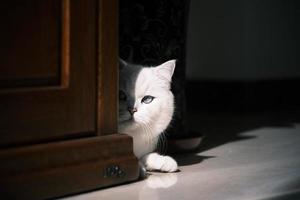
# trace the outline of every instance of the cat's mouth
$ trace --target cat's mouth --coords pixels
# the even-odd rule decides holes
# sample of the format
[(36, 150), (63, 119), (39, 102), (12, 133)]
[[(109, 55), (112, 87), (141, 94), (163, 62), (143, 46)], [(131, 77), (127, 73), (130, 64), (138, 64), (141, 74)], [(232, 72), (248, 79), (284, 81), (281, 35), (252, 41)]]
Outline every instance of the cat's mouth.
[(119, 129), (122, 130), (129, 128), (129, 127), (134, 128), (138, 127), (140, 125), (132, 118), (128, 119), (126, 119), (120, 120), (120, 118), (118, 122), (119, 126)]
[(135, 123), (136, 122), (133, 116), (128, 117), (130, 118), (119, 118), (118, 122), (119, 120), (119, 123)]

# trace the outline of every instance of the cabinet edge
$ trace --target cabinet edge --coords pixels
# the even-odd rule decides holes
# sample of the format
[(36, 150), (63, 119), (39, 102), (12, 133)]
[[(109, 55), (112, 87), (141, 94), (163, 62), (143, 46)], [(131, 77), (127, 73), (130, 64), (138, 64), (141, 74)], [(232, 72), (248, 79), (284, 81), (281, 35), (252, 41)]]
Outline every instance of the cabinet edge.
[(45, 199), (74, 194), (123, 183), (136, 180), (139, 174), (138, 161), (134, 155), (132, 149), (132, 137), (121, 134), (114, 134), (108, 136), (74, 140), (69, 141), (45, 144), (5, 150), (1, 150), (0, 157), (0, 161), (1, 165), (0, 170), (0, 191), (3, 197), (7, 199)]

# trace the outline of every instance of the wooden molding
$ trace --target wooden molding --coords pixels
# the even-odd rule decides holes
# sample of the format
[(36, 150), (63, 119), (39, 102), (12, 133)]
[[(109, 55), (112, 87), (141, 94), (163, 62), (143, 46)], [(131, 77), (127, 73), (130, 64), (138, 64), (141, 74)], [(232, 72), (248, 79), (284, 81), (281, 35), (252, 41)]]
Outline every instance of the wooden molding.
[(133, 155), (132, 138), (126, 135), (120, 134), (113, 134), (115, 135), (88, 138), (44, 144), (32, 145), (27, 147), (23, 147), (1, 150), (0, 155), (1, 164), (0, 165), (0, 188), (1, 198), (8, 199), (41, 199), (58, 197), (92, 190), (102, 187), (123, 183), (137, 179), (139, 174), (137, 158)]
[(118, 132), (117, 131), (118, 123), (118, 78), (118, 0), (98, 0), (98, 7), (98, 29), (99, 33), (98, 44), (98, 96), (97, 129), (97, 135), (106, 135)]
[(62, 31), (61, 48), (62, 53), (61, 58), (61, 86), (65, 88), (67, 88), (69, 86), (70, 66), (70, 18), (70, 0), (63, 0), (62, 3), (62, 21), (61, 26)]

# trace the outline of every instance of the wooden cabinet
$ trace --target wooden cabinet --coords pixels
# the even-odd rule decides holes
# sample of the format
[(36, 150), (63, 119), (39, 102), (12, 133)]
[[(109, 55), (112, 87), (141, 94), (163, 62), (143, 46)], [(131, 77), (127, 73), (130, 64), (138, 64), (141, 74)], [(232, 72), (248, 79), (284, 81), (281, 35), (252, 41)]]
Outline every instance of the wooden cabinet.
[(41, 199), (71, 194), (129, 181), (136, 179), (138, 175), (137, 160), (132, 153), (132, 140), (129, 136), (117, 134), (118, 68), (118, 58), (117, 43), (118, 23), (117, 0), (30, 0), (26, 1), (18, 0), (0, 2), (0, 21), (2, 29), (0, 33), (0, 183), (1, 195), (10, 199), (21, 197), (25, 199)]

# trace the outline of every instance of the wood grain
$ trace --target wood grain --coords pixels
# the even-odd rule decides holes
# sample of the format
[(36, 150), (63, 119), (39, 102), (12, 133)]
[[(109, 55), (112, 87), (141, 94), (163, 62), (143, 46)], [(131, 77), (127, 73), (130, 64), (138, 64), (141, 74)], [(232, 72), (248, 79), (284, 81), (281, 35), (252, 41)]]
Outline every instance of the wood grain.
[(118, 106), (118, 8), (118, 0), (99, 0), (99, 25), (98, 60), (98, 66), (99, 70), (98, 77), (98, 105), (97, 128), (97, 133), (100, 135), (104, 135), (111, 134), (117, 132)]
[[(91, 190), (110, 185), (118, 184), (134, 180), (138, 178), (138, 169), (137, 160), (132, 151), (132, 138), (126, 135), (118, 134), (102, 137), (95, 137), (83, 139), (52, 143), (4, 150), (0, 152), (0, 158), (1, 162), (0, 169), (0, 188), (1, 198), (12, 199), (40, 199), (51, 198)], [(110, 166), (118, 166), (125, 174), (121, 177), (115, 176), (105, 177), (105, 169)]]
[(62, 51), (61, 60), (61, 86), (65, 88), (67, 88), (69, 86), (70, 66), (70, 25), (71, 21), (70, 16), (70, 0), (63, 0), (62, 5), (62, 28), (61, 26), (62, 32), (62, 40), (61, 47)]
[(1, 46), (0, 51), (0, 88), (5, 88), (37, 86), (37, 85), (41, 86), (49, 84), (56, 85), (59, 83), (60, 53), (59, 52), (60, 29), (59, 27), (61, 15), (61, 3), (57, 0), (46, 0), (42, 2), (37, 0), (24, 1), (13, 0), (9, 1), (1, 1), (0, 6), (0, 11), (1, 15), (0, 20), (2, 27), (0, 34), (0, 42)]
[[(34, 38), (28, 38), (33, 49), (38, 48), (49, 40), (51, 44), (58, 44), (51, 48), (44, 47), (45, 54), (54, 55), (58, 55), (59, 65), (62, 71), (58, 72), (59, 78), (57, 85), (28, 85), (20, 80), (19, 82), (12, 78), (10, 82), (19, 84), (17, 88), (8, 88), (0, 89), (0, 147), (4, 147), (22, 145), (88, 136), (95, 135), (96, 91), (96, 41), (97, 17), (96, 0), (90, 1), (79, 0), (75, 1), (66, 0), (62, 1), (48, 1), (42, 2), (34, 0), (26, 1), (27, 3), (17, 4), (15, 0), (8, 4), (8, 8), (12, 9), (16, 7), (24, 12), (16, 13), (16, 19), (29, 17), (21, 15), (26, 11), (34, 11), (40, 14), (39, 24), (50, 23), (41, 30), (37, 30), (33, 27), (27, 27), (26, 31), (37, 31)], [(36, 70), (38, 72), (43, 65), (48, 63), (48, 59), (42, 59), (35, 52), (28, 49), (28, 54), (26, 58), (34, 63), (37, 58), (40, 63), (31, 67), (26, 74)], [(17, 63), (16, 68), (12, 68), (11, 72), (18, 74), (22, 77), (26, 78), (22, 70), (28, 68), (22, 63)], [(57, 37), (46, 37), (44, 33), (48, 31), (56, 33)], [(16, 32), (16, 37), (23, 37), (26, 32)], [(17, 26), (19, 21), (15, 20), (13, 24), (5, 23), (11, 26)], [(0, 64), (0, 74), (6, 70)], [(45, 7), (43, 3), (48, 4), (53, 6)], [(4, 58), (0, 55), (0, 63)], [(45, 80), (43, 76), (40, 76), (41, 80)], [(22, 19), (26, 21), (30, 21), (30, 19)], [(14, 56), (12, 51), (10, 57)], [(0, 6), (4, 6), (1, 1)], [(60, 40), (57, 36), (61, 35)], [(54, 20), (46, 20), (49, 18)]]
[[(0, 88), (0, 189), (1, 199), (48, 199), (83, 192), (136, 180), (139, 174), (138, 161), (133, 152), (133, 142), (131, 137), (127, 135), (117, 134), (118, 106), (118, 43), (117, 39), (118, 31), (118, 21), (117, 0), (52, 0), (46, 1), (45, 5), (54, 3), (57, 11), (61, 13), (53, 26), (49, 26), (49, 32), (53, 29), (61, 35), (61, 39), (45, 38), (40, 35), (42, 41), (50, 40), (58, 45), (53, 49), (47, 51), (59, 56), (60, 67), (59, 76), (59, 82), (52, 85), (46, 81), (41, 85), (28, 85), (21, 79), (10, 79), (12, 85), (19, 83), (17, 87)], [(29, 0), (19, 5), (17, 0), (12, 0), (11, 7), (19, 6), (26, 11), (43, 8), (41, 14), (54, 17), (53, 9), (44, 8), (40, 0)], [(34, 61), (36, 54), (32, 53), (28, 59)], [(31, 46), (37, 46), (41, 44), (33, 40)], [(18, 69), (24, 67), (21, 65), (12, 71), (18, 73)], [(35, 65), (32, 70), (40, 67)], [(3, 69), (0, 64), (0, 74)], [(0, 8), (4, 5), (0, 2)], [(48, 60), (44, 59), (42, 63)], [(44, 80), (43, 76), (39, 77)]]

